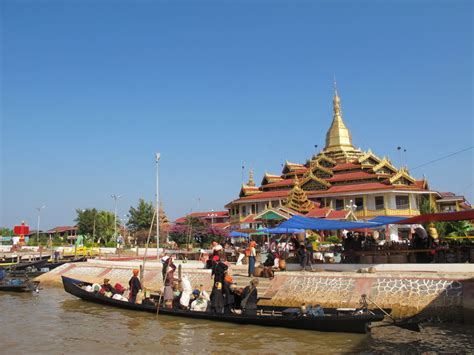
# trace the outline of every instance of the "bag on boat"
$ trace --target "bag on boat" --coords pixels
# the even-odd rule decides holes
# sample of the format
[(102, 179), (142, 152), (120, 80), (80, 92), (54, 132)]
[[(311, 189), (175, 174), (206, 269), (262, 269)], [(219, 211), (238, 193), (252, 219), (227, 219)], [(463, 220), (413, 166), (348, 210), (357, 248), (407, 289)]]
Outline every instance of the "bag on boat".
[(139, 304), (141, 304), (144, 298), (144, 296), (143, 291), (139, 291), (141, 292), (137, 293), (136, 299), (136, 303)]
[(99, 292), (101, 288), (101, 285), (97, 283), (96, 283), (92, 285), (92, 288), (94, 292)]
[(180, 305), (186, 308), (189, 308), (190, 301), (190, 297), (192, 293), (192, 289), (191, 284), (187, 276), (185, 274), (182, 278), (182, 288), (183, 290), (181, 294), (180, 301)]
[(113, 296), (112, 292), (106, 292), (105, 291), (104, 296), (109, 298)]
[(124, 298), (122, 295), (118, 294), (114, 294), (112, 297), (113, 299), (121, 301), (128, 301), (128, 299)]
[(124, 293), (125, 289), (121, 284), (117, 283), (116, 283), (114, 287), (115, 291), (120, 294), (122, 295)]
[(91, 285), (87, 285), (89, 286), (86, 286), (85, 290), (88, 292), (93, 292), (93, 287)]

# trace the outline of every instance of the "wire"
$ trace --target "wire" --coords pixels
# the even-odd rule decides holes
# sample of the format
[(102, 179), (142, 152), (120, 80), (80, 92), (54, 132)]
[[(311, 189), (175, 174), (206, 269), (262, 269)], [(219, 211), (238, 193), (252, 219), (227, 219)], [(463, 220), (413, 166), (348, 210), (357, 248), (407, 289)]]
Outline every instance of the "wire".
[(450, 157), (455, 155), (469, 150), (474, 148), (474, 146), (471, 146), (464, 149), (450, 154), (436, 159), (420, 165), (413, 168), (410, 170), (414, 170), (419, 168), (430, 164), (436, 162)]

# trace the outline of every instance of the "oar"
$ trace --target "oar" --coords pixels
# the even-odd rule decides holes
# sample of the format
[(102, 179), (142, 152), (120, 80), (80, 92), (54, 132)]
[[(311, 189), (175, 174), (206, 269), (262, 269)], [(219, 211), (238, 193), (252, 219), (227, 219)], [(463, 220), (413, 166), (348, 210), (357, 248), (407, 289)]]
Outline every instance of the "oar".
[(400, 322), (398, 322), (388, 313), (376, 303), (366, 295), (361, 295), (367, 299), (379, 309), (387, 316), (391, 319), (393, 323), (379, 326), (378, 327), (392, 326), (396, 326), (407, 330), (419, 332), (421, 331), (420, 327), (418, 323)]
[(163, 293), (164, 291), (163, 289), (163, 292), (162, 291), (159, 295), (159, 297), (157, 305), (157, 309), (156, 316), (158, 316), (161, 302), (162, 295)]

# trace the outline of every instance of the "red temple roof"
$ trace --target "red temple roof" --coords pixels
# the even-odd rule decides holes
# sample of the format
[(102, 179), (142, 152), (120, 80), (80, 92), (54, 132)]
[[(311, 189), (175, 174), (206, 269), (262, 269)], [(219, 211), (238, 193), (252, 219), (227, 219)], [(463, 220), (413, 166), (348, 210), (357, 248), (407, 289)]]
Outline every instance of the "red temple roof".
[(361, 168), (361, 166), (360, 164), (348, 163), (340, 163), (342, 164), (338, 164), (332, 168), (333, 171), (346, 170)]
[(305, 216), (305, 217), (320, 218), (324, 218), (328, 215), (331, 210), (332, 209), (327, 207), (325, 208), (316, 208), (308, 212)]
[(376, 175), (375, 174), (371, 174), (364, 171), (359, 171), (357, 172), (345, 173), (334, 175), (333, 177), (326, 179), (327, 181), (332, 182), (338, 181), (355, 180), (359, 180), (376, 177)]
[(238, 200), (257, 200), (270, 198), (285, 197), (290, 193), (290, 190), (281, 190), (277, 191), (270, 191), (262, 192), (258, 194), (247, 196), (241, 198)]
[(264, 188), (272, 187), (287, 186), (293, 186), (295, 182), (295, 181), (294, 177), (293, 179), (287, 179), (270, 183), (262, 186)]
[(331, 210), (331, 211), (327, 216), (326, 218), (329, 219), (346, 219), (348, 214), (350, 213), (350, 211), (344, 210)]
[(229, 223), (231, 222), (225, 222), (223, 223), (213, 223), (212, 225), (214, 228), (225, 229), (229, 228), (231, 224)]
[(245, 219), (240, 222), (242, 223), (252, 223), (256, 222), (254, 218), (255, 216), (255, 214), (252, 214), (248, 215)]

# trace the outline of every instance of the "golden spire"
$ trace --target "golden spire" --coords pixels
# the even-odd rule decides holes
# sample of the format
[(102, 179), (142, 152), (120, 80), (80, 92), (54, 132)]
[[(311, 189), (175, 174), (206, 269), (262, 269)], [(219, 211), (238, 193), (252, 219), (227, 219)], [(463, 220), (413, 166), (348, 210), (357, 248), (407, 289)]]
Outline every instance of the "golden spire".
[(247, 185), (250, 186), (254, 187), (255, 185), (253, 173), (253, 171), (251, 168), (249, 171), (249, 179)]
[(344, 123), (342, 118), (341, 101), (337, 89), (336, 81), (334, 79), (334, 87), (333, 110), (334, 111), (333, 120), (331, 126), (326, 135), (326, 144), (324, 150), (325, 152), (330, 151), (338, 151), (353, 150), (355, 149), (352, 144), (352, 140), (351, 135)]

